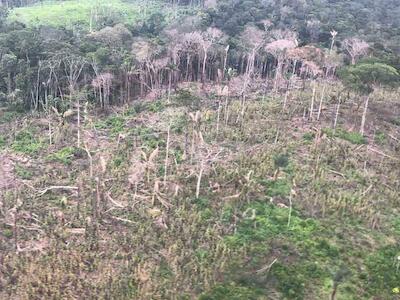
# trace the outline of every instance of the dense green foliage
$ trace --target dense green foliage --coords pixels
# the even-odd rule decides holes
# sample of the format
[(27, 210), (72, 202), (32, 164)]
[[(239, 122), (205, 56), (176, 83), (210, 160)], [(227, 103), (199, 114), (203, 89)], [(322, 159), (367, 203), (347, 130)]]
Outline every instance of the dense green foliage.
[[(86, 98), (103, 106), (113, 103), (124, 102), (152, 89), (164, 88), (171, 85), (175, 88), (180, 80), (199, 80), (206, 75), (208, 79), (215, 80), (223, 62), (223, 50), (226, 44), (230, 46), (226, 69), (242, 75), (246, 65), (252, 65), (250, 58), (244, 59), (251, 43), (257, 43), (262, 30), (268, 37), (262, 44), (278, 39), (296, 38), (299, 46), (311, 44), (321, 47), (330, 47), (332, 30), (339, 32), (334, 45), (338, 56), (334, 65), (340, 64), (340, 60), (347, 59), (348, 51), (341, 45), (345, 38), (357, 37), (369, 41), (369, 52), (381, 64), (399, 68), (398, 44), (399, 38), (397, 18), (387, 17), (396, 10), (395, 1), (313, 1), (305, 3), (298, 1), (244, 1), (230, 0), (218, 1), (216, 5), (206, 2), (203, 7), (198, 7), (196, 2), (192, 2), (193, 7), (173, 5), (167, 2), (115, 1), (70, 1), (64, 2), (50, 1), (30, 6), (20, 7), (2, 14), (0, 39), (1, 59), (0, 102), (36, 109), (42, 109), (52, 102), (60, 106), (72, 108), (77, 95), (72, 95), (70, 88), (80, 89)], [(254, 57), (257, 63), (253, 72), (265, 77), (272, 76), (279, 61), (277, 55), (267, 47)], [(292, 56), (301, 58), (304, 63), (310, 61), (317, 64), (320, 69), (331, 68), (330, 56), (324, 57), (325, 62), (321, 62), (321, 54), (310, 48), (299, 48)], [(208, 49), (209, 53), (203, 63), (206, 29), (211, 27), (221, 29), (226, 35)], [(289, 59), (288, 64), (282, 71), (290, 72), (293, 67), (298, 75), (304, 77), (300, 64), (289, 66), (295, 62)], [(252, 30), (254, 36), (242, 36), (242, 32), (251, 25), (256, 25)], [(203, 41), (196, 35), (187, 34), (191, 31), (201, 33)]]
[(387, 85), (388, 86), (397, 87), (400, 83), (400, 76), (398, 71), (393, 67), (385, 64), (379, 63), (360, 63), (354, 66), (349, 66), (345, 68), (339, 72), (339, 77), (342, 79), (343, 83), (349, 87), (349, 89), (363, 93), (369, 94), (373, 91), (375, 87)]
[(398, 52), (400, 45), (399, 19), (392, 17), (399, 13), (399, 7), (396, 0), (375, 1), (371, 0), (359, 0), (355, 1), (343, 0), (330, 1), (326, 0), (310, 1), (273, 1), (249, 0), (245, 1), (235, 0), (218, 1), (217, 8), (210, 10), (210, 16), (215, 24), (231, 34), (236, 34), (242, 30), (244, 25), (250, 22), (256, 23), (266, 19), (270, 20), (276, 27), (295, 29), (299, 34), (301, 42), (306, 43), (313, 42), (322, 43), (328, 46), (330, 41), (329, 32), (333, 29), (337, 31), (342, 38), (356, 35), (366, 38), (369, 42), (385, 45), (389, 44)]

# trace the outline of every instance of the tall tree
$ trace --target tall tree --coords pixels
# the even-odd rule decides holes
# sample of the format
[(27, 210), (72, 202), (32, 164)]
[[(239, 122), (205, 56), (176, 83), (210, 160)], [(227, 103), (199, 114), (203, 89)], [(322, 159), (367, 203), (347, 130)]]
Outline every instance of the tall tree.
[(364, 135), (367, 112), (371, 93), (379, 86), (398, 86), (400, 79), (400, 75), (398, 71), (391, 66), (380, 63), (358, 63), (360, 64), (353, 65), (340, 70), (339, 75), (346, 87), (357, 92), (365, 98), (365, 102), (360, 129), (360, 133)]
[(343, 47), (345, 51), (349, 54), (351, 60), (351, 64), (354, 65), (357, 61), (358, 59), (367, 54), (368, 49), (369, 47), (368, 43), (360, 39), (356, 38), (351, 38), (343, 41)]

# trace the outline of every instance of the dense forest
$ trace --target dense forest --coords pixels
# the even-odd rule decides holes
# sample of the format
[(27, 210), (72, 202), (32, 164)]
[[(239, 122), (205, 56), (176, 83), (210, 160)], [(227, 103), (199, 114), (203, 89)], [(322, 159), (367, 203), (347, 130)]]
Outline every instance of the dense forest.
[(0, 4), (0, 299), (386, 299), (400, 299), (400, 228), (399, 207), (400, 183), (400, 6), (397, 0), (90, 0), (82, 1), (2, 0)]
[[(100, 106), (128, 102), (151, 91), (160, 90), (170, 85), (174, 87), (180, 81), (216, 81), (220, 69), (224, 78), (229, 69), (237, 75), (248, 75), (252, 78), (280, 77), (286, 73), (308, 78), (311, 71), (315, 76), (335, 74), (337, 68), (349, 62), (353, 63), (369, 53), (380, 62), (399, 68), (400, 23), (396, 18), (390, 18), (386, 13), (400, 10), (394, 1), (356, 1), (312, 2), (290, 1), (286, 4), (279, 1), (221, 1), (216, 4), (202, 2), (203, 10), (196, 6), (192, 9), (175, 5), (164, 7), (162, 3), (138, 4), (132, 7), (138, 15), (133, 17), (124, 11), (131, 6), (122, 2), (108, 10), (105, 3), (94, 4), (90, 7), (79, 8), (79, 0), (60, 4), (76, 6), (76, 10), (65, 8), (72, 14), (79, 14), (79, 19), (74, 23), (51, 26), (61, 16), (54, 15), (48, 25), (30, 26), (36, 24), (37, 19), (27, 17), (28, 25), (18, 21), (19, 15), (23, 21), (27, 11), (16, 11), (11, 18), (12, 22), (7, 22), (8, 10), (3, 10), (2, 17), (1, 51), (2, 87), (1, 101), (22, 105), (26, 108), (37, 109), (50, 101), (57, 101), (71, 96), (71, 89), (85, 92), (88, 99)], [(55, 4), (35, 7), (43, 12), (53, 9)]]

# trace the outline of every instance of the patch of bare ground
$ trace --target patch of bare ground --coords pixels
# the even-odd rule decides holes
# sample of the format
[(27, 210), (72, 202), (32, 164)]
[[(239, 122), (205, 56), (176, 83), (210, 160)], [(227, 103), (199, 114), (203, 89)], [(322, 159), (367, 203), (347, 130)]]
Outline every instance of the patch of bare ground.
[(15, 175), (14, 170), (15, 162), (17, 161), (22, 162), (26, 161), (26, 160), (20, 157), (16, 157), (15, 155), (10, 154), (6, 152), (2, 152), (1, 154), (0, 152), (0, 192), (3, 191), (14, 188), (18, 185), (16, 176)]

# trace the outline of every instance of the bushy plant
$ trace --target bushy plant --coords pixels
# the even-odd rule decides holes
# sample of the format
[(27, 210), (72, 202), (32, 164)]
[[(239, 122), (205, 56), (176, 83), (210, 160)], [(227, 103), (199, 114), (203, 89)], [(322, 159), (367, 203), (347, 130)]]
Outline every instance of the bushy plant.
[(0, 149), (4, 147), (5, 147), (6, 143), (6, 141), (4, 137), (0, 135)]
[(385, 295), (388, 297), (393, 296), (393, 290), (400, 287), (400, 248), (394, 245), (392, 246), (387, 246), (380, 249), (376, 252), (371, 254), (367, 257), (365, 262), (367, 267), (368, 274), (366, 280), (366, 286), (371, 294), (372, 295), (381, 296)]
[(192, 94), (190, 90), (184, 89), (180, 89), (182, 90), (178, 90), (173, 100), (173, 103), (178, 106), (182, 106), (187, 108), (190, 110), (197, 110), (200, 108), (201, 100), (200, 98)]
[(120, 133), (124, 132), (125, 128), (126, 121), (124, 117), (120, 116), (112, 116), (103, 121), (100, 121), (95, 124), (96, 129), (106, 129), (110, 130), (110, 131), (113, 136), (117, 136)]
[(28, 130), (23, 130), (18, 133), (17, 134), (14, 141), (11, 146), (13, 150), (19, 152), (24, 153), (30, 155), (35, 155), (41, 150), (43, 146), (42, 142), (35, 138), (33, 134), (33, 133)]
[(33, 174), (31, 171), (18, 164), (14, 167), (15, 172), (17, 175), (19, 177), (25, 180), (28, 180), (32, 178)]
[(72, 159), (74, 158), (75, 154), (78, 150), (74, 147), (65, 147), (55, 153), (52, 154), (48, 156), (49, 160), (53, 161), (57, 161), (65, 165), (68, 165), (72, 163)]
[(329, 128), (326, 128), (322, 131), (329, 137), (336, 137), (347, 141), (353, 144), (357, 144), (359, 145), (368, 143), (366, 139), (363, 135), (358, 132), (348, 131), (344, 129), (340, 128), (336, 129), (335, 131)]

